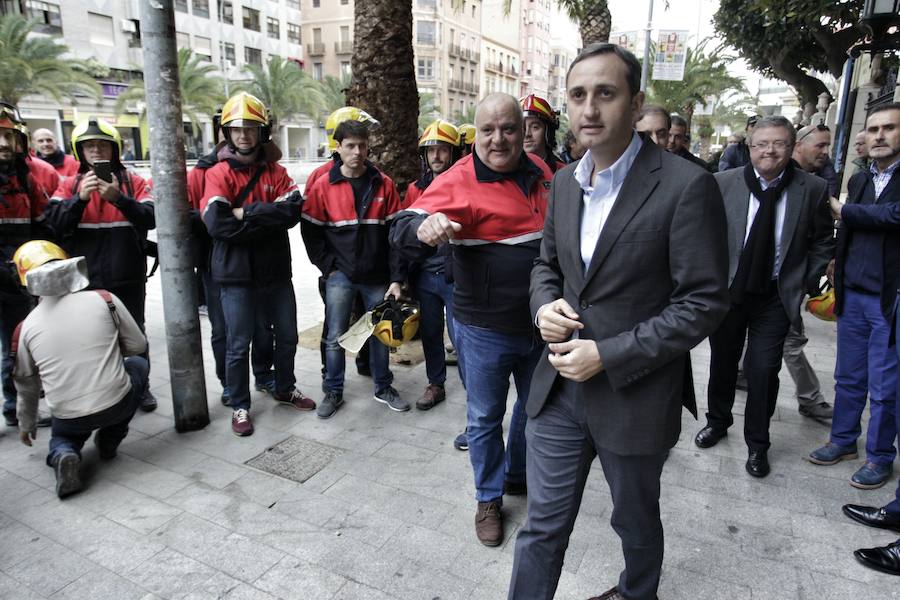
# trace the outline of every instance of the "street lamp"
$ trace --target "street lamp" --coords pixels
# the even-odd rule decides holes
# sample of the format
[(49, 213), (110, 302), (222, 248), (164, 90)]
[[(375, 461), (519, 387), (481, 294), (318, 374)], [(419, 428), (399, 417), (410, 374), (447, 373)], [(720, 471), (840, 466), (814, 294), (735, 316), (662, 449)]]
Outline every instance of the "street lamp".
[[(855, 58), (859, 56), (861, 52), (866, 51), (876, 52), (900, 48), (900, 33), (896, 29), (900, 24), (900, 0), (866, 0), (860, 20), (860, 25), (868, 34), (869, 41), (857, 45), (851, 49), (851, 55)], [(895, 27), (894, 32), (890, 33), (891, 27)]]

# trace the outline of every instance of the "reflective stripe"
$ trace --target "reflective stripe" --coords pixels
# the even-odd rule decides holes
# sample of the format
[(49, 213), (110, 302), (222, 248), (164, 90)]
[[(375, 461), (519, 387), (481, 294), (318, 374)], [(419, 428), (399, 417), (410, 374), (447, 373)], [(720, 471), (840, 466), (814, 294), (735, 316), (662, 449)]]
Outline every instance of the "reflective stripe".
[(92, 229), (104, 229), (108, 228), (129, 227), (134, 227), (130, 221), (120, 221), (118, 222), (92, 223), (79, 223), (77, 227), (79, 228)]
[(153, 197), (149, 197), (138, 201), (141, 203), (154, 203), (154, 199)]
[(541, 231), (499, 240), (462, 239), (450, 239), (451, 244), (466, 246), (473, 246), (489, 244), (494, 244), (515, 245), (535, 240), (542, 239), (543, 235), (542, 231)]
[(302, 218), (316, 225), (328, 227), (339, 227), (355, 225), (385, 225), (388, 220), (380, 219), (351, 219), (339, 221), (324, 221), (318, 220), (306, 214), (302, 214)]
[(409, 208), (400, 212), (404, 212), (406, 211), (415, 213), (421, 215), (429, 215), (431, 214), (427, 211), (423, 209), (417, 208)]
[(291, 196), (294, 192), (298, 191), (298, 189), (295, 184), (289, 191), (275, 199), (273, 202), (275, 203), (280, 202), (287, 200), (289, 196)]
[(231, 207), (231, 203), (225, 198), (221, 196), (214, 196), (209, 199), (206, 206), (203, 211), (204, 216), (206, 212), (214, 202), (220, 202), (225, 204)]
[(301, 218), (306, 220), (316, 225), (323, 226), (325, 225), (325, 222), (316, 219), (312, 217), (305, 213), (303, 213), (302, 215), (301, 213)]
[(28, 224), (32, 222), (32, 220), (30, 217), (20, 218), (15, 218), (9, 217), (11, 218), (0, 218), (0, 224)]

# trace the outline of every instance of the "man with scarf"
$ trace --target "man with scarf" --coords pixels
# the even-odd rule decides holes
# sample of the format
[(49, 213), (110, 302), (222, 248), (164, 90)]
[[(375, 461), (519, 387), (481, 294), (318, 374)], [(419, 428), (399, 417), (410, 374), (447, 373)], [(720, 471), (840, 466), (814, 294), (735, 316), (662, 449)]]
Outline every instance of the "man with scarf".
[(79, 170), (79, 162), (72, 156), (66, 153), (57, 143), (56, 136), (48, 129), (42, 128), (35, 131), (33, 136), (37, 157), (51, 165), (58, 173), (62, 177), (70, 177), (78, 174)]
[(726, 435), (731, 424), (738, 364), (746, 338), (747, 351), (744, 363), (748, 384), (744, 429), (744, 437), (749, 451), (745, 469), (754, 477), (765, 477), (770, 471), (767, 453), (769, 448), (769, 422), (776, 406), (784, 339), (792, 325), (802, 331), (800, 305), (807, 290), (823, 275), (834, 248), (832, 224), (825, 181), (798, 169), (790, 159), (797, 135), (788, 120), (780, 116), (759, 119), (750, 136), (750, 162), (742, 168), (715, 174), (725, 202), (728, 227), (730, 309), (717, 331), (709, 337), (711, 350), (707, 423), (694, 438), (697, 447), (710, 448)]

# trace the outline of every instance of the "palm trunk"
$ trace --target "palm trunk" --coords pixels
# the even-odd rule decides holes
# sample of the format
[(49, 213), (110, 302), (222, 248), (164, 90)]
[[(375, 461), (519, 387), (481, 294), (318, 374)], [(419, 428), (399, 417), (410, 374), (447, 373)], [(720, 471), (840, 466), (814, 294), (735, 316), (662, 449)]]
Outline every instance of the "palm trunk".
[(353, 82), (347, 94), (347, 102), (368, 112), (381, 122), (381, 127), (374, 131), (370, 141), (373, 162), (390, 175), (401, 189), (418, 176), (417, 139), (418, 96), (414, 68), (412, 38), (412, 2), (391, 0), (367, 0), (355, 2), (355, 30), (352, 62)]
[(608, 7), (607, 0), (584, 0), (582, 12), (579, 21), (579, 29), (582, 39), (583, 47), (599, 42), (608, 42), (611, 29), (611, 15)]

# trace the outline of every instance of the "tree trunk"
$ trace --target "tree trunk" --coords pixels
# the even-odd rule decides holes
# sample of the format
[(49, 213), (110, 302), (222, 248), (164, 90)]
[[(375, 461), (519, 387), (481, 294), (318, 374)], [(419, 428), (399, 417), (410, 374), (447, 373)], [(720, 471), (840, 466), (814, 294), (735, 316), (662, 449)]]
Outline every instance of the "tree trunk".
[(607, 0), (585, 0), (582, 16), (579, 23), (579, 29), (582, 39), (583, 47), (599, 42), (608, 42), (611, 29), (611, 15), (607, 4)]
[(689, 134), (691, 130), (694, 111), (695, 109), (695, 103), (691, 102), (681, 107), (683, 112), (681, 116), (684, 118), (687, 123), (686, 128), (686, 132)]
[(418, 96), (414, 68), (412, 38), (412, 1), (367, 0), (355, 2), (355, 22), (354, 51), (352, 59), (352, 83), (347, 95), (348, 104), (363, 109), (380, 121), (381, 126), (373, 132), (370, 141), (372, 160), (395, 181), (400, 189), (419, 176), (417, 145)]
[(792, 61), (790, 55), (785, 52), (771, 57), (771, 68), (778, 78), (782, 79), (797, 90), (801, 107), (810, 102), (815, 106), (818, 101), (818, 96), (823, 92), (828, 93), (830, 102), (834, 100), (824, 83), (819, 79), (808, 74)]

